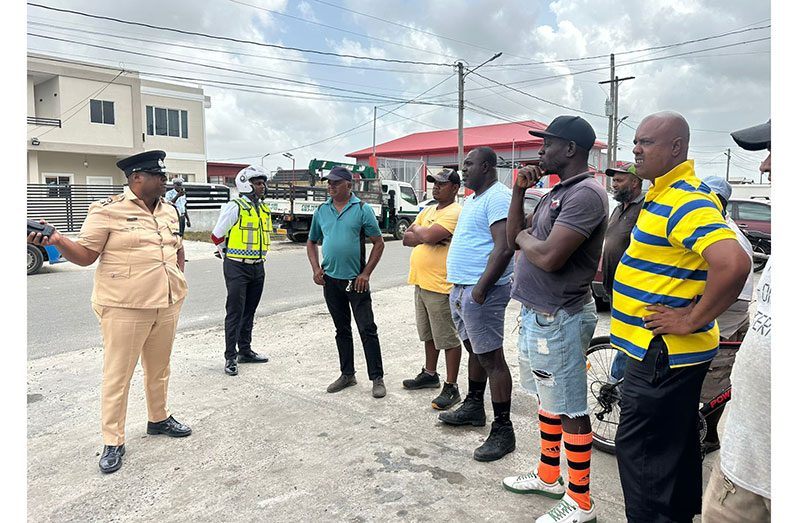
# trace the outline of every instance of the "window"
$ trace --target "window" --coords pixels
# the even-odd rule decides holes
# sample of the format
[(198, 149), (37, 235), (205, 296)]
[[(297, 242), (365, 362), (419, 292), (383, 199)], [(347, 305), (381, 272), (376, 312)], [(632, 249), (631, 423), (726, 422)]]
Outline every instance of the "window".
[(44, 183), (49, 186), (51, 186), (48, 190), (48, 197), (55, 198), (59, 198), (68, 197), (70, 190), (69, 185), (72, 179), (72, 175), (44, 174)]
[(90, 121), (93, 123), (97, 123), (113, 125), (115, 123), (114, 110), (114, 102), (110, 101), (96, 100), (92, 99), (90, 102)]
[(181, 135), (182, 138), (188, 138), (188, 112), (184, 110), (181, 110), (180, 113), (181, 131)]
[(146, 106), (147, 135), (179, 137), (186, 139), (188, 138), (188, 111), (156, 107), (152, 106)]
[(400, 186), (400, 192), (402, 199), (416, 206), (418, 203), (414, 190), (410, 187)]
[(750, 202), (737, 202), (738, 214), (738, 219), (746, 221), (764, 221), (771, 222), (771, 209), (769, 205)]

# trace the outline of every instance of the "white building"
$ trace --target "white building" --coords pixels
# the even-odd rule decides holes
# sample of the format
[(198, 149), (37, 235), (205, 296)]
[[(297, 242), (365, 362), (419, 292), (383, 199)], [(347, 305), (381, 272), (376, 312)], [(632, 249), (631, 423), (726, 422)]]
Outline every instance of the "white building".
[(115, 165), (119, 159), (147, 150), (160, 149), (167, 153), (166, 164), (170, 175), (180, 175), (187, 181), (206, 182), (205, 109), (210, 108), (210, 97), (203, 95), (203, 89), (141, 79), (137, 72), (29, 53), (27, 78), (28, 120), (27, 132), (28, 184), (119, 185), (126, 183), (124, 175)]

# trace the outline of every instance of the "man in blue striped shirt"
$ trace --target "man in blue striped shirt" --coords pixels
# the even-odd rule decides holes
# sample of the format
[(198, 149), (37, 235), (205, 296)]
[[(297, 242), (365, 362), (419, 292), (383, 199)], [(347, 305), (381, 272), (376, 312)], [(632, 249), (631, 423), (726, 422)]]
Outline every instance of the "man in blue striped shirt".
[(465, 400), (457, 410), (443, 413), (438, 418), (446, 424), (485, 426), (484, 393), (489, 380), (494, 413), (494, 419), (489, 437), (474, 453), (474, 459), (481, 461), (495, 461), (515, 449), (515, 436), (510, 417), (512, 378), (504, 356), (503, 345), (505, 310), (510, 298), (513, 250), (507, 245), (506, 226), (511, 197), (510, 189), (498, 181), (496, 169), (497, 157), (494, 151), (487, 147), (479, 147), (469, 152), (463, 162), (462, 179), (466, 187), (474, 191), (464, 202), (447, 256), (447, 279), (454, 285), (450, 293), (450, 306), (458, 334), (469, 354), (468, 365), (469, 390)]

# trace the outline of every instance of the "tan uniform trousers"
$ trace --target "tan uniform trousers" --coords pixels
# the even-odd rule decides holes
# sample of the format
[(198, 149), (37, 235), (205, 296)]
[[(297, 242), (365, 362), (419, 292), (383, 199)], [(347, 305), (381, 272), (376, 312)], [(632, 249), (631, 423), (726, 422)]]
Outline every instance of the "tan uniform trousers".
[(102, 396), (102, 432), (104, 445), (120, 446), (125, 442), (125, 424), (130, 383), (137, 361), (141, 357), (148, 414), (148, 421), (159, 422), (169, 417), (167, 406), (167, 392), (170, 373), (170, 357), (183, 299), (166, 308), (150, 309), (139, 309), (111, 307), (92, 304), (95, 314), (99, 320), (104, 342)]

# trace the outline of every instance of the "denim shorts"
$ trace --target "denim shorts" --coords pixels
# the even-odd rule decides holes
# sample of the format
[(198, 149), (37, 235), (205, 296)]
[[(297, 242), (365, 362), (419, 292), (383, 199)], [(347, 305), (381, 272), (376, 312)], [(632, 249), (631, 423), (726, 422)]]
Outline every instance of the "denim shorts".
[(532, 394), (537, 394), (541, 408), (549, 413), (574, 417), (588, 414), (587, 398), (586, 351), (593, 336), (598, 319), (595, 302), (591, 301), (576, 313), (571, 315), (561, 308), (553, 315), (543, 314), (522, 306), (518, 345), (520, 378), (521, 388)]
[(511, 283), (502, 285), (494, 285), (487, 291), (485, 302), (481, 305), (474, 301), (470, 294), (474, 285), (454, 285), (449, 296), (452, 317), (461, 340), (469, 340), (474, 354), (484, 354), (494, 351), (503, 347), (505, 312), (510, 299)]

